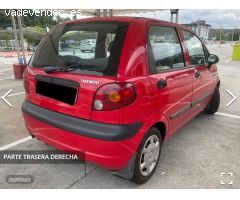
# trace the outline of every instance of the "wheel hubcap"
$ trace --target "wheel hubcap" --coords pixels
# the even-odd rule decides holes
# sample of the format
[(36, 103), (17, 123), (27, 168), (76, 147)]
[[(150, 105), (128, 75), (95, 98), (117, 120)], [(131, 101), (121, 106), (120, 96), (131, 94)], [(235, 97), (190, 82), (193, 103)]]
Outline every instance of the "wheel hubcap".
[(141, 175), (146, 176), (150, 174), (153, 170), (157, 162), (159, 156), (159, 152), (160, 148), (159, 139), (156, 135), (153, 135), (149, 137), (145, 143), (143, 148), (142, 151), (140, 159), (140, 171)]

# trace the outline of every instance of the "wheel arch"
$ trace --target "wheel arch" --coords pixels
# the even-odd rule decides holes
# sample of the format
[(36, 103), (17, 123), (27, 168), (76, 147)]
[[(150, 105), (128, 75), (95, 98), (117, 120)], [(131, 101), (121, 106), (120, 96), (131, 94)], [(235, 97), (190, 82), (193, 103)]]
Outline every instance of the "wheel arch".
[(163, 143), (165, 141), (166, 137), (166, 132), (167, 132), (165, 123), (161, 121), (158, 122), (151, 127), (156, 127), (160, 132), (162, 139)]

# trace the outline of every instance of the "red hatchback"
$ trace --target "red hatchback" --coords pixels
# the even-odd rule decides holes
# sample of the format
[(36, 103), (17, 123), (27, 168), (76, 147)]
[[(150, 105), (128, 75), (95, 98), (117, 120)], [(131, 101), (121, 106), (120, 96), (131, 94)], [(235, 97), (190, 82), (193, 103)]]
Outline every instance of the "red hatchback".
[[(71, 21), (57, 25), (51, 32), (44, 37), (30, 61), (24, 73), (24, 84), (26, 92), (26, 99), (22, 106), (23, 114), (26, 126), (31, 135), (60, 150), (67, 151), (79, 151), (84, 152), (86, 161), (111, 170), (116, 174), (141, 184), (147, 181), (153, 173), (159, 160), (162, 144), (186, 123), (204, 110), (213, 115), (218, 109), (220, 100), (219, 89), (220, 82), (215, 65), (218, 61), (218, 57), (209, 53), (205, 46), (195, 33), (183, 26), (177, 24), (145, 18), (125, 17), (110, 17), (108, 18), (94, 18)], [(94, 41), (90, 44), (93, 51), (82, 52), (80, 46), (87, 40)]]

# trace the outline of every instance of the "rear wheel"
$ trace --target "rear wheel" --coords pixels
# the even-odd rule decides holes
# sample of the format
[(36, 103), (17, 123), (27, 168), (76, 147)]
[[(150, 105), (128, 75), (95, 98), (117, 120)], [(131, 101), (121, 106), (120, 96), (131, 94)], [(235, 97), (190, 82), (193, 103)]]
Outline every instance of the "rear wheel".
[(149, 130), (147, 134), (144, 138), (141, 144), (137, 153), (136, 158), (134, 170), (134, 174), (132, 180), (134, 182), (140, 184), (142, 184), (149, 180), (153, 174), (155, 170), (158, 163), (161, 151), (162, 144), (162, 140), (160, 132), (156, 127), (154, 127)]
[(220, 101), (220, 96), (219, 87), (216, 87), (214, 92), (210, 103), (209, 102), (209, 106), (205, 109), (205, 112), (209, 114), (213, 114), (217, 112), (219, 107)]

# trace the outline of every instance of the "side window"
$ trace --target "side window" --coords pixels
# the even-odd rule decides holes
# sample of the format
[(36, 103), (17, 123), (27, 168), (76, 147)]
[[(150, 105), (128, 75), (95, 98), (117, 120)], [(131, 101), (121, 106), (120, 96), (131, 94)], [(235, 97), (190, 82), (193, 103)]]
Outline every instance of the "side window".
[(205, 50), (204, 49), (202, 43), (194, 34), (184, 30), (182, 30), (184, 38), (185, 41), (187, 46), (190, 58), (191, 64), (194, 65), (204, 65), (206, 62)]
[(175, 28), (167, 27), (155, 26), (151, 26), (149, 30), (148, 36), (149, 44), (149, 53), (148, 51), (149, 59), (150, 71), (152, 74), (161, 72), (162, 71), (172, 69), (181, 68), (185, 66), (184, 61), (182, 50)]

